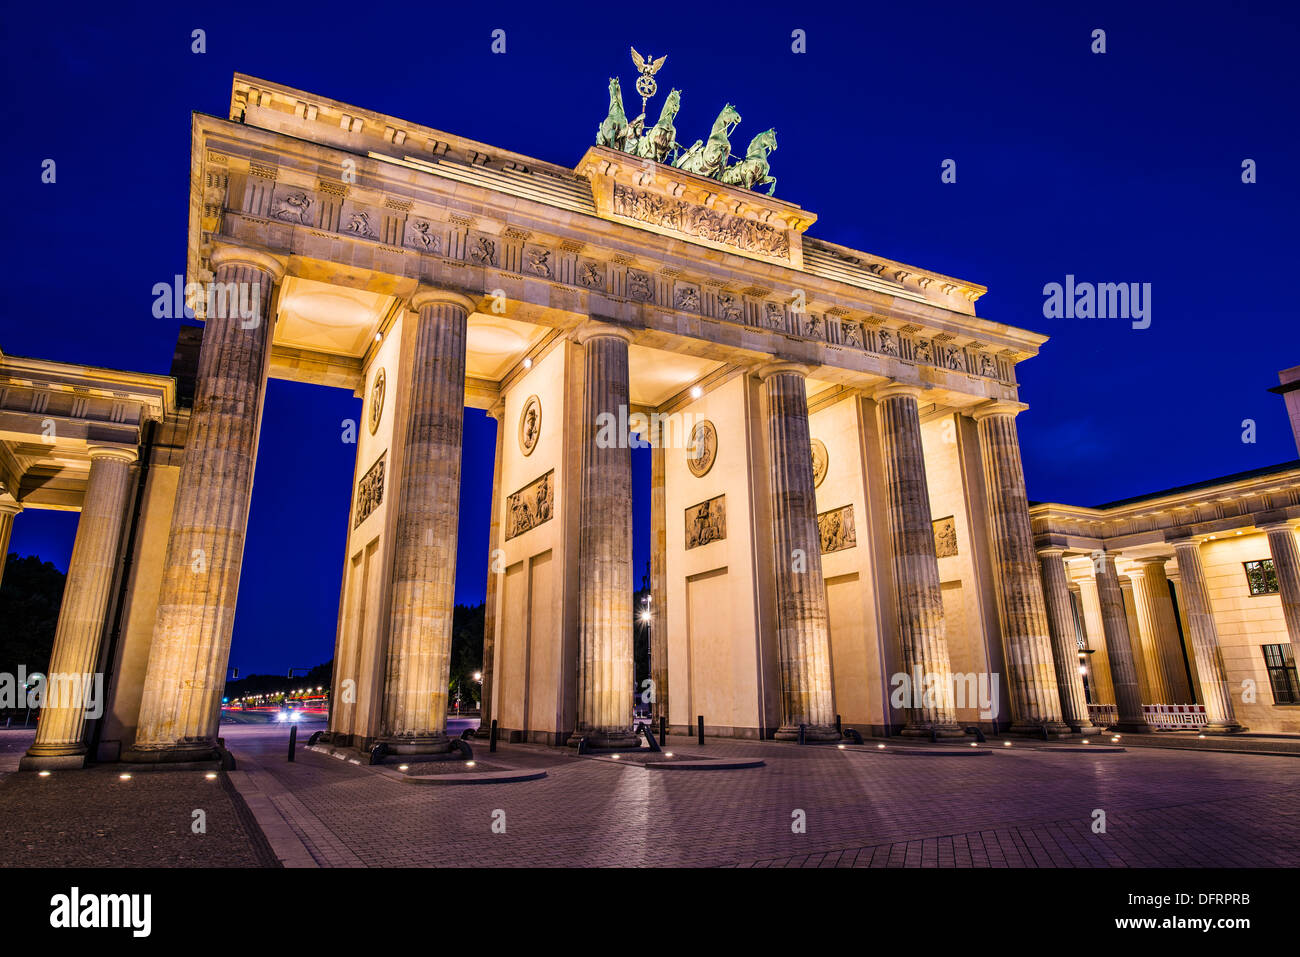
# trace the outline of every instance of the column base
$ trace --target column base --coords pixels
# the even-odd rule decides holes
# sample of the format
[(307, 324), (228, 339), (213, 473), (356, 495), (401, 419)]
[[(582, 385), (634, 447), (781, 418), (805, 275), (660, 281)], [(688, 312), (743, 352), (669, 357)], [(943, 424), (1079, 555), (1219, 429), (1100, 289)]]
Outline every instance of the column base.
[[(818, 725), (804, 725), (804, 742), (836, 742), (843, 739), (843, 735), (832, 726)], [(799, 740), (799, 726), (784, 724), (773, 734), (774, 740), (795, 741)]]
[(1205, 726), (1200, 730), (1204, 733), (1219, 734), (1236, 734), (1246, 732), (1249, 728), (1235, 723), (1229, 724), (1214, 723)]
[(628, 729), (615, 728), (613, 729), (593, 729), (573, 731), (567, 742), (567, 746), (577, 748), (585, 737), (587, 749), (612, 750), (634, 750), (640, 748), (640, 737)]
[(1155, 729), (1152, 725), (1144, 720), (1140, 721), (1119, 721), (1112, 725), (1107, 726), (1106, 731), (1118, 731), (1124, 733), (1154, 733)]
[(53, 749), (39, 753), (34, 753), (30, 751), (21, 758), (19, 764), (19, 771), (26, 771), (80, 769), (86, 766), (86, 749), (82, 748), (78, 750), (62, 749)]
[(158, 747), (134, 748), (124, 750), (120, 756), (121, 762), (143, 764), (169, 764), (221, 760), (221, 750), (216, 742), (206, 741), (187, 742)]
[(1073, 734), (1088, 735), (1095, 735), (1104, 733), (1104, 729), (1093, 725), (1089, 722), (1067, 722), (1067, 723)]
[(941, 738), (953, 738), (966, 736), (965, 730), (956, 724), (919, 721), (917, 722), (909, 721), (899, 734), (908, 737), (929, 738), (933, 736)]
[(381, 736), (376, 743), (383, 743), (390, 754), (404, 755), (445, 753), (451, 750), (451, 741), (443, 732), (414, 735)]
[(1017, 722), (1012, 725), (1008, 732), (1011, 735), (1042, 738), (1045, 730), (1048, 738), (1058, 738), (1067, 737), (1074, 733), (1070, 727), (1063, 722), (1021, 723)]

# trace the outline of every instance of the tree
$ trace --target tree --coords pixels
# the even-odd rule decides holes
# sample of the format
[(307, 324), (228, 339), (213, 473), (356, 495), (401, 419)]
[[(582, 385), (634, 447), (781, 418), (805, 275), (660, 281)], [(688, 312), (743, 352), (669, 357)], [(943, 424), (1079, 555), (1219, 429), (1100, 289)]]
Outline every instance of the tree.
[(0, 593), (0, 671), (16, 675), (19, 664), (30, 674), (47, 670), (54, 640), (66, 576), (51, 563), (42, 561), (36, 556), (21, 557), (11, 552), (7, 557)]

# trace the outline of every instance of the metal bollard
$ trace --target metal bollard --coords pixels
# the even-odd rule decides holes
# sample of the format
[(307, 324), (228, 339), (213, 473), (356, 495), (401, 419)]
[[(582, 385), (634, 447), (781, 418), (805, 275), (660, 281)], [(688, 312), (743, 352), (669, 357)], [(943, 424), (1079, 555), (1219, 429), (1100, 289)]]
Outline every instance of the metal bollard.
[(289, 738), (288, 751), (288, 762), (295, 762), (295, 756), (298, 728), (296, 724), (291, 726)]
[(667, 722), (666, 715), (661, 714), (660, 718), (659, 727), (660, 732), (659, 739), (661, 743), (666, 743), (667, 733)]
[(836, 716), (835, 723), (837, 735), (843, 737), (842, 720), (841, 715), (837, 714)]
[(492, 719), (490, 724), (489, 743), (489, 752), (494, 753), (497, 748), (497, 719)]
[(805, 734), (806, 724), (800, 723), (798, 731), (798, 745), (803, 746), (805, 743)]
[(704, 716), (700, 714), (697, 718), (697, 724), (698, 742), (699, 746), (704, 746)]

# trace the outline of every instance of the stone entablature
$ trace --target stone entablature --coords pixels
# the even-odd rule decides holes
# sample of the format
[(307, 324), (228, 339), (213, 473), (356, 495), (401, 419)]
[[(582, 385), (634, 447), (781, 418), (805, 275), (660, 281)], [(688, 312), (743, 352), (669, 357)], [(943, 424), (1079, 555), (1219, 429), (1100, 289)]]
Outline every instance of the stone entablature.
[(1253, 527), (1257, 515), (1277, 513), (1300, 520), (1300, 461), (1235, 480), (1230, 476), (1218, 484), (1205, 485), (1150, 498), (1098, 508), (1092, 508), (1046, 503), (1032, 506), (1030, 512), (1035, 540), (1041, 548), (1052, 545), (1080, 550), (1132, 548), (1188, 536), (1203, 536)]
[[(983, 288), (807, 239), (808, 269), (803, 271), (720, 252), (700, 254), (699, 243), (645, 235), (643, 228), (593, 230), (579, 215), (583, 190), (593, 216), (588, 180), (547, 164), (528, 166), (505, 154), (489, 163), (473, 148), (474, 162), (448, 163), (455, 150), (404, 159), (387, 138), (388, 153), (361, 148), (375, 144), (322, 135), (328, 123), (289, 111), (287, 103), (276, 113), (263, 106), (247, 111), (246, 123), (261, 122), (299, 138), (309, 132), (323, 144), (292, 140), (252, 127), (196, 116), (194, 157), (203, 172), (194, 179), (190, 274), (205, 278), (204, 261), (211, 235), (225, 233), (253, 243), (257, 229), (232, 230), (234, 214), (256, 222), (267, 239), (293, 249), (292, 230), (301, 229), (321, 239), (342, 237), (380, 247), (398, 275), (409, 275), (424, 267), (399, 261), (413, 253), (565, 286), (586, 298), (587, 312), (610, 312), (592, 306), (605, 298), (698, 318), (700, 337), (726, 338), (713, 321), (774, 333), (766, 352), (776, 355), (788, 341), (825, 345), (816, 357), (824, 365), (916, 380), (909, 366), (929, 367), (938, 387), (985, 397), (1008, 398), (1005, 386), (1014, 386), (1014, 363), (1035, 354), (1044, 337), (970, 316), (968, 310)], [(791, 205), (746, 193), (755, 208), (774, 203), (812, 219)], [(344, 162), (355, 163), (355, 182), (345, 182)]]

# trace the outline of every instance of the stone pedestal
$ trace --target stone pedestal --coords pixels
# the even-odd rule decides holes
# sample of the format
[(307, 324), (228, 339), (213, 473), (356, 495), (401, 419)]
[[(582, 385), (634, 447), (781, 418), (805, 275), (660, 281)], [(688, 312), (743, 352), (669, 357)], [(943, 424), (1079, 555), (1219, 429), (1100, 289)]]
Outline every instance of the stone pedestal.
[(107, 690), (101, 678), (98, 689), (93, 686), (99, 669), (99, 655), (119, 553), (130, 483), (130, 465), (137, 456), (133, 448), (90, 447), (91, 467), (69, 567), (44, 690), (45, 697), (34, 743), (20, 763), (23, 770), (83, 766), (85, 758), (84, 734), (88, 693), (98, 694), (98, 707), (105, 707)]
[(1063, 559), (1064, 550), (1059, 548), (1038, 549), (1045, 600), (1051, 636), (1054, 666), (1063, 720), (1073, 732), (1087, 734), (1097, 733), (1101, 730), (1092, 724), (1087, 706), (1086, 697), (1079, 661), (1078, 647), (1068, 586), (1068, 578)]
[(284, 272), (277, 260), (262, 251), (221, 246), (211, 256), (216, 284), (232, 299), (252, 303), (256, 315), (244, 316), (227, 305), (206, 317), (191, 419), (176, 494), (153, 640), (151, 645), (134, 747), (122, 754), (125, 761), (160, 762), (201, 760), (214, 757), (252, 486), (273, 319), (270, 313), (273, 287)]
[(805, 381), (805, 367), (779, 363), (760, 372), (764, 390), (776, 597), (776, 624), (782, 699), (782, 722), (774, 737), (781, 740), (798, 740), (800, 725), (804, 725), (805, 741), (836, 741), (842, 736), (836, 732), (830, 654), (827, 604), (823, 577)]
[(1184, 624), (1193, 646), (1199, 683), (1208, 722), (1205, 731), (1213, 733), (1235, 733), (1248, 730), (1236, 722), (1230, 689), (1228, 685), (1207, 585), (1199, 552), (1199, 543), (1193, 540), (1180, 540), (1173, 543), (1181, 578), (1181, 596), (1184, 602)]
[(585, 351), (579, 488), (579, 645), (578, 724), (568, 743), (575, 746), (584, 738), (592, 748), (634, 748), (640, 741), (632, 731), (633, 675), (632, 472), (628, 436), (608, 427), (609, 421), (626, 421), (629, 400), (628, 331), (594, 322), (583, 329), (576, 338)]
[(985, 498), (994, 563), (1013, 720), (1011, 732), (1038, 736), (1067, 734), (1071, 730), (1062, 719), (1061, 702), (1045, 601), (1034, 546), (1015, 418), (1022, 406), (1014, 403), (995, 402), (976, 411), (984, 474)]
[[(918, 410), (919, 387), (890, 385), (875, 393), (880, 418), (890, 535), (903, 661), (910, 681), (919, 672), (923, 676), (935, 676), (943, 688), (951, 688), (951, 673)], [(964, 736), (950, 699), (928, 702), (921, 696), (925, 688), (913, 688), (913, 704), (903, 734), (918, 736)]]
[(1093, 559), (1110, 671), (1118, 713), (1118, 720), (1114, 728), (1121, 731), (1142, 733), (1153, 730), (1144, 717), (1126, 610), (1113, 555), (1108, 553), (1094, 554)]
[(1276, 576), (1278, 581), (1283, 614), (1290, 642), (1294, 649), (1300, 650), (1300, 549), (1297, 545), (1295, 529), (1290, 523), (1283, 521), (1259, 526), (1266, 532)]
[(474, 303), (458, 294), (421, 287), (413, 297), (402, 339), (402, 375), (409, 376), (401, 468), (398, 484), (382, 743), (397, 754), (434, 753), (450, 750), (446, 723), (457, 545), (465, 378), (467, 320)]

